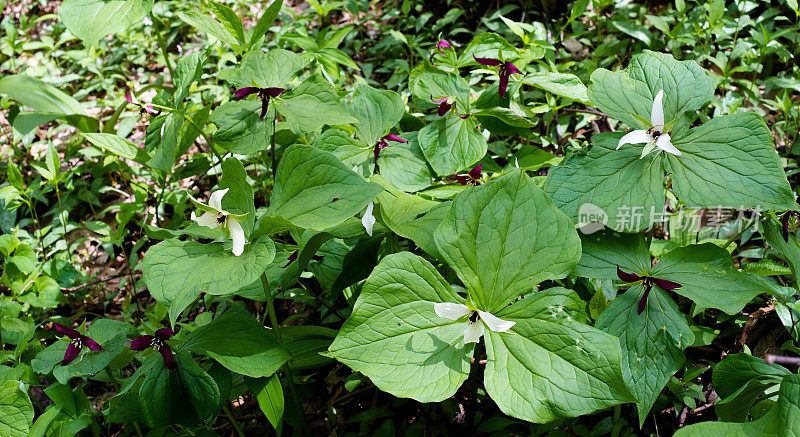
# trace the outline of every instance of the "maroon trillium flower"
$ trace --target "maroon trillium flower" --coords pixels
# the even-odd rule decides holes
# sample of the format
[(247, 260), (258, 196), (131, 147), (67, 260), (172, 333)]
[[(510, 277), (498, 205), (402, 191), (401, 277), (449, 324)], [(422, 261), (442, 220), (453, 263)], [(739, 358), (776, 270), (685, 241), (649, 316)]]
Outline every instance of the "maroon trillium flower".
[(439, 51), (434, 51), (430, 56), (430, 61), (433, 65), (433, 60), (436, 55), (444, 55), (444, 50), (452, 48), (451, 44), (447, 41), (442, 39), (436, 45), (436, 50), (438, 50)]
[(80, 332), (71, 328), (56, 323), (52, 323), (56, 330), (71, 339), (62, 361), (62, 365), (68, 365), (78, 356), (83, 346), (85, 346), (94, 351), (104, 351), (104, 348), (97, 343), (97, 342), (85, 335), (80, 334)]
[(252, 94), (258, 94), (258, 95), (262, 102), (262, 108), (260, 118), (263, 120), (267, 113), (270, 98), (278, 96), (285, 92), (285, 88), (269, 87), (265, 88), (251, 87), (245, 87), (235, 91), (235, 97), (238, 99), (244, 98)]
[(150, 347), (161, 353), (167, 370), (175, 368), (174, 358), (171, 350), (165, 341), (170, 338), (176, 333), (169, 328), (162, 328), (157, 330), (156, 330), (153, 336), (147, 335), (140, 336), (134, 339), (131, 344), (131, 350), (140, 351)]
[(153, 107), (149, 105), (144, 105), (139, 102), (134, 98), (130, 92), (130, 90), (126, 90), (124, 94), (127, 102), (140, 107), (141, 111), (146, 112), (149, 114), (153, 115), (157, 114)]
[(789, 222), (792, 217), (800, 217), (800, 212), (794, 211), (787, 211), (781, 219), (782, 229), (782, 235), (785, 242), (788, 242), (789, 232)]
[(617, 268), (617, 276), (623, 281), (627, 283), (633, 283), (641, 281), (645, 291), (638, 305), (638, 314), (641, 314), (644, 310), (649, 293), (653, 285), (655, 285), (663, 290), (668, 291), (682, 287), (682, 285), (672, 281), (645, 276), (641, 276), (631, 273), (627, 273), (622, 271), (618, 265)]
[(473, 58), (480, 64), (486, 66), (499, 66), (499, 94), (501, 98), (505, 98), (505, 94), (507, 89), (509, 78), (511, 74), (523, 74), (520, 70), (510, 62), (504, 62), (497, 59), (487, 58), (478, 58), (473, 55)]
[(451, 108), (455, 107), (457, 102), (449, 103), (450, 97), (446, 96), (440, 99), (436, 99), (431, 95), (431, 99), (433, 103), (439, 104), (439, 107), (437, 108), (437, 112), (439, 116), (444, 116)]
[(376, 162), (382, 149), (388, 146), (388, 141), (392, 141), (404, 143), (407, 143), (408, 141), (396, 135), (392, 134), (388, 134), (382, 138), (375, 144), (374, 151), (374, 158)]
[(480, 164), (475, 167), (469, 171), (467, 175), (455, 175), (456, 178), (459, 184), (464, 185), (474, 185), (476, 186), (481, 184), (480, 179), (481, 178), (482, 164)]

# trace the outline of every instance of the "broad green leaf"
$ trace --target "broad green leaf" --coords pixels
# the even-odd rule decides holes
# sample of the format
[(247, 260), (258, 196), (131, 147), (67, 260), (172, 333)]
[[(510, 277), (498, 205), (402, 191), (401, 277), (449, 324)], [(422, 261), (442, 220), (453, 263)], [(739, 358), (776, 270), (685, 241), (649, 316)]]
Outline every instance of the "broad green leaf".
[(166, 368), (162, 359), (158, 356), (154, 356), (153, 366), (145, 376), (138, 393), (138, 404), (146, 425), (155, 427), (173, 424), (191, 424), (196, 427), (200, 420), (187, 400), (189, 396), (177, 372)]
[(471, 299), (479, 309), (495, 313), (544, 280), (563, 277), (571, 271), (579, 259), (581, 251), (580, 241), (572, 223), (553, 203), (535, 183), (520, 170), (481, 186), (465, 190), (456, 197), (449, 212), (434, 234), (437, 245), (444, 258), (457, 273), (469, 291)]
[(181, 352), (206, 353), (225, 367), (234, 372), (255, 378), (270, 376), (282, 366), (289, 358), (288, 352), (276, 342), (273, 334), (253, 317), (242, 304), (236, 304), (212, 322), (192, 332), (180, 349)]
[(248, 387), (254, 394), (261, 410), (275, 429), (277, 430), (279, 435), (283, 418), (284, 410), (284, 395), (282, 386), (280, 380), (276, 374), (268, 378), (262, 378), (257, 380), (247, 379), (245, 380)]
[(144, 151), (128, 140), (114, 134), (102, 133), (82, 133), (83, 136), (93, 145), (105, 151), (110, 152), (116, 155), (136, 162), (140, 164), (145, 165), (150, 158)]
[(673, 174), (673, 186), (677, 195), (687, 204), (694, 207), (707, 207), (722, 206), (743, 209), (753, 208), (782, 210), (798, 208), (791, 189), (772, 143), (772, 133), (760, 117), (751, 111), (716, 118), (698, 127), (689, 130), (687, 134), (674, 140), (673, 144), (682, 152), (681, 156), (668, 155), (667, 160)]
[(693, 300), (697, 305), (699, 310), (706, 308), (714, 308), (719, 309), (730, 315), (735, 315), (758, 294), (770, 293), (770, 289), (759, 281), (744, 273), (739, 272), (735, 267), (729, 253), (713, 243), (706, 243), (677, 248), (667, 253), (652, 269), (650, 275), (660, 279), (665, 279), (679, 283), (683, 286), (672, 291)]
[(359, 140), (353, 138), (351, 134), (339, 129), (332, 128), (326, 130), (317, 136), (314, 146), (319, 149), (329, 152), (341, 160), (345, 165), (350, 167), (357, 166), (365, 162), (369, 158), (373, 157), (373, 147), (364, 144)]
[(148, 140), (152, 140), (153, 149), (151, 158), (147, 163), (148, 166), (166, 173), (170, 171), (177, 157), (180, 130), (184, 123), (183, 112), (180, 110), (165, 115), (161, 127), (153, 131), (154, 123), (148, 126), (148, 137), (145, 144), (147, 152), (151, 152), (148, 148)]
[(130, 329), (130, 325), (117, 320), (107, 319), (98, 319), (91, 323), (87, 330), (87, 335), (101, 345), (106, 350), (102, 351), (92, 351), (87, 348), (83, 348), (77, 358), (69, 364), (65, 366), (61, 364), (68, 346), (68, 341), (59, 341), (49, 346), (37, 355), (30, 365), (37, 373), (48, 374), (52, 369), (54, 377), (62, 384), (68, 384), (71, 378), (91, 376), (103, 370), (123, 348), (125, 344), (126, 335)]
[(21, 388), (21, 381), (11, 380), (3, 383), (0, 387), (0, 435), (11, 437), (23, 437), (27, 436), (33, 423), (34, 413), (33, 406), (27, 392)]
[(231, 35), (235, 37), (241, 46), (244, 46), (246, 42), (242, 20), (237, 16), (231, 8), (225, 5), (213, 1), (208, 3), (216, 16), (223, 26)]
[(732, 395), (748, 382), (752, 380), (757, 380), (766, 383), (779, 383), (784, 376), (792, 374), (789, 370), (777, 364), (768, 364), (762, 359), (742, 353), (726, 355), (723, 359), (714, 366), (712, 377), (713, 385), (720, 399), (724, 399)]
[(192, 83), (199, 79), (202, 73), (203, 65), (206, 59), (205, 53), (200, 52), (196, 52), (191, 54), (180, 57), (175, 66), (175, 77), (174, 79), (175, 91), (173, 95), (173, 101), (177, 107), (188, 94)]
[(275, 256), (275, 246), (269, 238), (264, 237), (245, 246), (244, 253), (238, 257), (232, 254), (227, 243), (209, 243), (205, 244), (194, 241), (166, 240), (152, 246), (144, 256), (143, 267), (143, 277), (150, 293), (156, 300), (170, 307), (170, 320), (173, 325), (182, 311), (187, 307), (203, 292), (221, 295), (229, 295), (252, 283), (257, 279)]
[(582, 83), (578, 77), (572, 74), (562, 73), (538, 73), (525, 76), (522, 80), (523, 83), (529, 85), (539, 88), (556, 95), (585, 103), (589, 103), (589, 99), (586, 86)]
[(362, 83), (358, 83), (355, 87), (352, 101), (349, 106), (350, 113), (359, 121), (355, 126), (357, 137), (364, 145), (371, 146), (387, 134), (391, 128), (398, 124), (405, 111), (405, 104), (398, 93), (388, 90), (378, 90)]
[(240, 223), (246, 235), (249, 235), (253, 229), (255, 221), (254, 193), (252, 188), (248, 181), (248, 176), (242, 163), (236, 157), (229, 157), (221, 164), (222, 176), (219, 183), (219, 189), (227, 189), (229, 190), (222, 199), (222, 206), (224, 210), (237, 215), (247, 215)]
[(420, 147), (417, 135), (414, 133), (402, 135), (403, 139), (407, 139), (408, 143), (390, 142), (388, 146), (381, 151), (379, 156), (380, 174), (390, 185), (399, 190), (412, 192), (421, 190), (429, 187), (434, 176), (433, 172), (430, 168)]
[[(499, 318), (517, 322), (508, 332), (488, 332), (486, 339), (487, 361), (484, 384), (488, 393), (506, 414), (536, 423), (543, 423), (565, 417), (574, 417), (633, 400), (623, 380), (620, 367), (621, 355), (618, 338), (574, 320), (557, 318), (549, 313), (559, 311), (545, 298), (531, 305), (524, 299), (498, 313)], [(554, 293), (560, 293), (559, 289), (549, 289), (534, 295)], [(548, 313), (534, 318), (530, 317), (531, 313)], [(517, 306), (526, 306), (525, 310), (517, 311)]]
[(412, 398), (422, 402), (438, 402), (452, 396), (468, 376), (473, 346), (460, 342), (464, 332), (464, 323), (448, 322), (434, 313), (434, 302), (464, 302), (428, 261), (408, 252), (401, 252), (385, 257), (368, 278), (350, 316), (329, 348), (328, 355), (369, 377), (376, 386), (396, 396)]
[(179, 354), (176, 358), (178, 373), (181, 382), (186, 391), (189, 402), (198, 418), (202, 421), (208, 420), (218, 413), (218, 408), (220, 401), (220, 391), (218, 386), (214, 379), (199, 366), (189, 354)]
[(252, 48), (255, 43), (259, 40), (274, 23), (280, 12), (283, 2), (282, 0), (273, 0), (269, 7), (265, 10), (259, 19), (258, 23), (253, 27), (250, 34), (250, 38), (248, 42), (248, 49)]
[(499, 34), (486, 32), (477, 35), (462, 52), (457, 64), (459, 68), (470, 65), (474, 65), (476, 60), (472, 57), (500, 59), (504, 61), (510, 61), (519, 56), (519, 51)]
[(434, 231), (444, 218), (448, 211), (450, 206), (449, 202), (438, 202), (426, 199), (394, 189), (385, 182), (381, 182), (378, 176), (373, 176), (374, 181), (384, 184), (385, 189), (377, 198), (380, 210), (380, 216), (384, 224), (400, 236), (411, 239), (425, 252), (435, 257), (440, 258), (439, 252), (433, 237)]
[(530, 171), (535, 171), (543, 168), (555, 166), (563, 160), (563, 157), (558, 156), (532, 145), (520, 148), (509, 160), (506, 169), (518, 168)]
[(223, 24), (196, 9), (190, 9), (176, 13), (180, 19), (191, 26), (192, 26), (223, 42), (235, 47), (239, 46), (239, 42), (234, 35), (229, 32)]
[(87, 48), (92, 46), (107, 35), (124, 31), (135, 24), (140, 22), (150, 11), (153, 6), (154, 0), (135, 0), (115, 1), (93, 0), (65, 0), (58, 9), (60, 19), (71, 33), (82, 40)]
[(526, 117), (528, 114), (523, 111), (519, 106), (515, 105), (510, 108), (506, 108), (498, 106), (486, 109), (481, 109), (473, 112), (476, 116), (491, 117), (495, 118), (510, 126), (521, 128), (530, 128), (536, 125)]
[(260, 119), (261, 105), (260, 98), (227, 102), (215, 109), (209, 120), (219, 127), (213, 134), (214, 143), (236, 154), (247, 155), (252, 155), (268, 148), (270, 143), (270, 136), (272, 132), (274, 116), (274, 108), (270, 108), (264, 119)]
[(714, 84), (708, 73), (699, 66), (695, 60), (677, 62), (671, 54), (664, 54), (646, 50), (641, 53), (633, 56), (626, 70), (612, 72), (605, 69), (597, 69), (592, 73), (588, 93), (591, 102), (608, 115), (624, 122), (633, 129), (645, 128), (634, 114), (649, 120), (654, 98), (662, 88), (664, 92), (663, 100), (665, 121), (669, 122), (686, 112), (698, 109), (713, 97)]
[(638, 304), (644, 293), (642, 285), (635, 285), (613, 300), (597, 320), (596, 327), (618, 337), (622, 348), (622, 374), (629, 389), (638, 400), (638, 408), (640, 427), (652, 407), (658, 395), (674, 373), (681, 369), (684, 359), (683, 350), (694, 342), (694, 335), (685, 318), (668, 294), (656, 287), (651, 288), (643, 313), (638, 314)]
[(620, 233), (608, 230), (604, 230), (588, 235), (581, 235), (582, 253), (581, 258), (574, 271), (575, 275), (606, 280), (618, 280), (617, 271), (618, 266), (625, 272), (641, 275), (648, 271), (651, 265), (650, 255), (643, 235)]
[(338, 225), (359, 212), (383, 190), (380, 185), (369, 183), (348, 168), (338, 159), (329, 153), (304, 145), (293, 145), (286, 150), (278, 167), (275, 186), (267, 214), (282, 217), (296, 226), (309, 229), (322, 230)]
[(286, 122), (289, 128), (298, 135), (304, 135), (310, 131), (315, 131), (326, 125), (345, 125), (359, 121), (348, 113), (347, 109), (341, 101), (334, 87), (324, 80), (315, 76), (305, 80), (284, 97), (272, 99), (279, 114), (286, 118)]
[(283, 88), (307, 63), (302, 57), (292, 52), (281, 49), (273, 49), (265, 53), (259, 50), (245, 53), (238, 68), (221, 71), (218, 75), (220, 79), (230, 83), (237, 88), (256, 86), (261, 88), (274, 87)]
[(486, 154), (488, 146), (486, 140), (478, 130), (472, 118), (462, 119), (451, 112), (444, 117), (429, 124), (420, 130), (418, 134), (418, 139), (421, 150), (435, 172), (440, 176), (451, 175), (474, 164)]
[(414, 96), (424, 102), (431, 102), (431, 98), (439, 99), (447, 96), (455, 99), (455, 105), (454, 110), (461, 114), (465, 114), (469, 113), (470, 107), (470, 91), (469, 84), (461, 77), (457, 74), (445, 72), (437, 68), (426, 62), (412, 70), (409, 76), (409, 87)]
[(800, 266), (800, 241), (796, 235), (789, 233), (785, 241), (783, 237), (781, 223), (776, 220), (775, 217), (770, 215), (765, 220), (761, 221), (763, 228), (763, 234), (766, 241), (771, 247), (775, 248), (777, 255), (786, 261), (790, 268), (796, 285), (800, 280), (798, 273)]
[(664, 173), (662, 168), (663, 152), (640, 159), (641, 151), (627, 146), (615, 151), (621, 133), (597, 134), (593, 138), (594, 145), (587, 154), (577, 154), (569, 156), (558, 166), (551, 169), (544, 186), (545, 192), (550, 195), (557, 206), (569, 216), (582, 228), (601, 217), (609, 228), (621, 231), (634, 232), (648, 227), (655, 221), (661, 220), (659, 215), (663, 210), (665, 191), (663, 187)]
[(0, 94), (4, 94), (24, 106), (35, 110), (35, 112), (25, 111), (19, 113), (13, 120), (14, 127), (19, 130), (21, 134), (26, 134), (39, 125), (58, 119), (63, 119), (83, 132), (96, 132), (99, 126), (96, 119), (86, 116), (85, 111), (78, 101), (67, 94), (37, 78), (23, 74), (0, 77)]
[(679, 430), (674, 436), (679, 437), (726, 437), (730, 436), (745, 437), (773, 436), (780, 437), (796, 437), (800, 428), (800, 375), (791, 375), (785, 377), (780, 385), (777, 401), (767, 413), (759, 419), (751, 422), (740, 423), (730, 422), (707, 422), (690, 425)]

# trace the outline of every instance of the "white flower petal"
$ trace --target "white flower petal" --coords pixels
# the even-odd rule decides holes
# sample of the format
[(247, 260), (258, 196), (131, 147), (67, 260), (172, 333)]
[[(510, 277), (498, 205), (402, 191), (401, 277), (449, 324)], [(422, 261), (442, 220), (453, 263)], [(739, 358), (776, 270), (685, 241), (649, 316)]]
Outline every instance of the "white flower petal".
[(367, 207), (363, 217), (362, 218), (362, 223), (365, 229), (369, 236), (372, 236), (374, 224), (376, 223), (376, 219), (373, 214), (374, 204), (373, 202), (370, 202)]
[(222, 190), (218, 190), (212, 193), (209, 200), (209, 206), (219, 211), (223, 211), (221, 203), (222, 199), (229, 190), (227, 187), (226, 189)]
[(516, 322), (503, 320), (499, 318), (488, 312), (478, 311), (480, 318), (486, 325), (488, 329), (494, 332), (504, 332), (514, 326)]
[(219, 225), (217, 221), (217, 215), (219, 214), (211, 211), (206, 211), (202, 216), (198, 217), (195, 216), (194, 211), (192, 214), (192, 220), (196, 221), (200, 226), (205, 226), (215, 230)]
[(652, 135), (648, 134), (646, 130), (634, 130), (625, 135), (619, 140), (617, 148), (618, 149), (624, 144), (635, 144), (646, 143), (652, 140)]
[(245, 235), (243, 229), (239, 223), (234, 217), (228, 216), (226, 220), (226, 226), (230, 233), (231, 237), (233, 241), (233, 246), (232, 251), (235, 256), (239, 256), (243, 253), (244, 247), (246, 240)]
[(656, 141), (656, 146), (663, 151), (679, 156), (683, 154), (671, 143), (671, 138), (669, 134), (665, 133), (659, 136)]
[(653, 126), (664, 126), (663, 98), (663, 89), (657, 93), (654, 99), (652, 108), (651, 113), (651, 122)]
[(469, 315), (471, 311), (466, 305), (462, 304), (453, 303), (447, 302), (441, 303), (434, 303), (434, 310), (438, 316), (452, 320), (457, 320), (462, 317)]
[(483, 323), (479, 323), (468, 323), (467, 324), (464, 334), (464, 343), (477, 343), (483, 335), (484, 331)]

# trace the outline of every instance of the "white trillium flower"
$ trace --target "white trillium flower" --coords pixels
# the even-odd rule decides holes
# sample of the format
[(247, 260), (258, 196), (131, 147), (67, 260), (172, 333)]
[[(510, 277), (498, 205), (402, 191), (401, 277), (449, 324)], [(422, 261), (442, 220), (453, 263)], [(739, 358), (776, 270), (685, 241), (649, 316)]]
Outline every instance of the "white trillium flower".
[(207, 205), (193, 199), (191, 200), (202, 210), (206, 212), (198, 218), (193, 211), (190, 218), (195, 221), (200, 225), (213, 229), (220, 227), (228, 232), (233, 241), (233, 247), (232, 251), (234, 255), (239, 256), (243, 253), (244, 247), (246, 240), (244, 232), (239, 221), (243, 219), (246, 215), (240, 215), (232, 214), (222, 209), (222, 199), (229, 190), (227, 189), (214, 191), (210, 197)]
[(362, 218), (362, 223), (365, 229), (369, 236), (372, 236), (374, 224), (376, 223), (376, 219), (373, 214), (374, 204), (373, 202), (370, 202), (367, 207), (365, 212)]
[(619, 141), (617, 148), (618, 149), (624, 144), (636, 144), (645, 143), (646, 145), (643, 150), (642, 158), (656, 148), (678, 156), (682, 154), (671, 142), (671, 138), (668, 132), (664, 132), (665, 126), (663, 106), (663, 88), (657, 94), (653, 101), (651, 113), (651, 127), (646, 130), (634, 130), (623, 136)]
[(484, 326), (494, 332), (504, 332), (514, 326), (516, 322), (503, 320), (495, 316), (490, 313), (478, 310), (473, 310), (463, 304), (444, 302), (446, 303), (434, 303), (434, 310), (438, 316), (452, 320), (457, 320), (463, 317), (467, 317), (466, 327), (464, 333), (464, 343), (477, 343), (484, 334)]

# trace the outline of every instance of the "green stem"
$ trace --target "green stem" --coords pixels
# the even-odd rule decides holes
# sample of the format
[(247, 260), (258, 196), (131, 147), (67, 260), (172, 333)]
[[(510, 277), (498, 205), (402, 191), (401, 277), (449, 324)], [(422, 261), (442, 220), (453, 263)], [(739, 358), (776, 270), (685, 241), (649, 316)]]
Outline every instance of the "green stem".
[(275, 114), (273, 120), (273, 128), (270, 141), (271, 147), (272, 173), (273, 171), (273, 182), (275, 181), (277, 170), (277, 161), (275, 145), (275, 134), (277, 118), (277, 110), (274, 110)]
[(729, 238), (722, 247), (723, 249), (727, 249), (728, 245), (729, 246), (748, 229), (754, 224), (758, 221), (754, 218), (748, 225), (744, 227), (736, 233)]
[(67, 232), (66, 221), (64, 215), (64, 211), (61, 200), (60, 193), (58, 186), (58, 183), (56, 183), (55, 186), (60, 213), (60, 219), (62, 222), (64, 235), (63, 237), (65, 242), (67, 246), (68, 257), (71, 263), (73, 263), (73, 259), (72, 255), (67, 238)]
[(121, 387), (116, 378), (108, 367), (107, 368), (106, 366), (105, 371), (116, 391), (119, 392), (121, 388)]
[(238, 436), (241, 437), (246, 437), (241, 426), (235, 418), (227, 403), (223, 407), (224, 412), (230, 421)]
[(151, 12), (151, 18), (153, 22), (157, 40), (164, 58), (165, 64), (170, 73), (170, 77), (174, 80), (175, 76), (175, 72), (173, 68), (169, 59), (167, 51), (166, 42), (163, 37), (161, 30), (161, 22)]
[[(261, 280), (264, 291), (268, 309), (270, 321), (276, 338), (281, 345), (283, 341), (280, 328), (275, 310), (273, 298), (266, 273), (262, 273)], [(299, 396), (289, 364), (285, 363), (282, 367), (288, 381), (290, 392), (298, 410), (302, 418), (301, 424), (303, 429), (303, 435), (309, 435), (310, 429), (304, 413), (303, 404)]]

